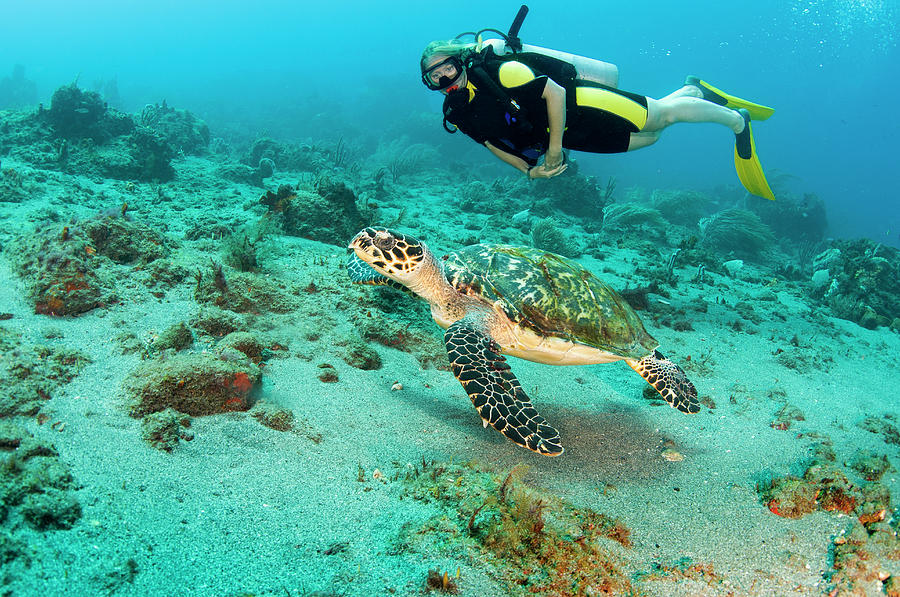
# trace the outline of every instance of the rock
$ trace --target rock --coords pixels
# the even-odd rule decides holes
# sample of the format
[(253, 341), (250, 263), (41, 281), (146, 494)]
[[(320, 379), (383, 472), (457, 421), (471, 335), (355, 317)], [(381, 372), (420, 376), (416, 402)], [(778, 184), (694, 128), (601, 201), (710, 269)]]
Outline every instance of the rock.
[(294, 413), (289, 409), (281, 408), (269, 403), (263, 402), (258, 402), (250, 412), (251, 416), (257, 419), (261, 424), (274, 430), (283, 432), (290, 431), (294, 428)]
[(744, 265), (744, 261), (740, 259), (735, 259), (724, 262), (722, 265), (731, 277), (736, 277), (738, 273), (742, 269)]
[(813, 286), (815, 290), (820, 290), (826, 287), (831, 281), (831, 277), (828, 269), (821, 269), (816, 271), (812, 274), (811, 281)]
[(263, 358), (263, 354), (266, 349), (267, 343), (248, 332), (236, 331), (230, 333), (220, 340), (216, 345), (216, 350), (219, 354), (228, 349), (232, 349), (237, 351), (258, 364)]
[(234, 411), (245, 411), (251, 407), (250, 393), (259, 382), (261, 375), (259, 368), (247, 358), (234, 361), (225, 361), (212, 354), (182, 354), (165, 359), (159, 359), (142, 364), (130, 373), (123, 384), (130, 401), (129, 411), (132, 416), (137, 417), (171, 408), (188, 415), (199, 416)]
[(159, 450), (170, 452), (174, 450), (180, 440), (191, 441), (194, 437), (193, 432), (189, 430), (191, 418), (170, 408), (162, 411), (146, 415), (141, 421), (142, 438), (153, 447)]
[(171, 349), (179, 351), (189, 347), (193, 344), (193, 335), (189, 327), (184, 322), (180, 322), (169, 327), (161, 333), (153, 344), (153, 348), (159, 351)]

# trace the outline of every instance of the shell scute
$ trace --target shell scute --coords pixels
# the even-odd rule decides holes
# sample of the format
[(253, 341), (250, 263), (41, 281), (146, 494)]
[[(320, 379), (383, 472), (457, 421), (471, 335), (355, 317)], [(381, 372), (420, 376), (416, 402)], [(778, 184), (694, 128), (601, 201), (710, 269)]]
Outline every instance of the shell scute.
[(559, 337), (618, 355), (638, 358), (653, 350), (658, 344), (646, 331), (640, 319), (631, 307), (614, 289), (577, 263), (559, 255), (531, 248), (481, 244), (466, 247), (449, 255), (444, 263), (444, 272), (452, 286), (470, 296), (476, 296), (489, 304), (499, 304), (509, 319), (542, 335)]

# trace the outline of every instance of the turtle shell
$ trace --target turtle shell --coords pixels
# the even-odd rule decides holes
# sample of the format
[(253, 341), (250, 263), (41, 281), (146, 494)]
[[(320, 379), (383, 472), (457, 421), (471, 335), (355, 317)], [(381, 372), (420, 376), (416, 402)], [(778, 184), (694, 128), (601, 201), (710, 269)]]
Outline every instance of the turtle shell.
[(593, 347), (605, 352), (628, 358), (642, 358), (659, 345), (646, 331), (640, 319), (633, 309), (615, 290), (578, 264), (560, 255), (528, 247), (480, 244), (466, 247), (445, 257), (444, 272), (449, 282), (460, 292), (500, 306), (511, 321), (545, 336), (553, 336)]

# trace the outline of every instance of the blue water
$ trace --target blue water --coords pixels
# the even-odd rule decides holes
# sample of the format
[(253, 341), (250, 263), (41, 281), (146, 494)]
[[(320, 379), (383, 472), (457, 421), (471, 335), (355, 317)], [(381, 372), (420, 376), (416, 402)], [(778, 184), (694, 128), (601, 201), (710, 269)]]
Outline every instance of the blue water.
[[(440, 143), (450, 157), (491, 158), (468, 140), (445, 136), (437, 123), (433, 131), (404, 125), (413, 111), (437, 113), (441, 99), (418, 83), (417, 58), (427, 41), (482, 27), (508, 28), (519, 3), (323, 2), (227, 2), (161, 0), (149, 3), (102, 0), (5, 2), (0, 20), (0, 76), (7, 76), (17, 63), (26, 66), (26, 76), (37, 83), (41, 101), (48, 102), (53, 90), (76, 79), (85, 89), (116, 78), (122, 109), (133, 110), (164, 98), (205, 118), (218, 136), (237, 122), (274, 136), (356, 137), (372, 145), (383, 135), (411, 134), (410, 141)], [(641, 3), (533, 2), (521, 34), (526, 42), (604, 59), (620, 66), (620, 87), (659, 98), (677, 88), (686, 74), (698, 74), (731, 93), (777, 107), (775, 116), (754, 130), (761, 159), (771, 179), (784, 174), (781, 190), (797, 196), (813, 192), (826, 201), (834, 237), (868, 236), (887, 244), (900, 245), (900, 219), (893, 177), (900, 122), (892, 112), (892, 100), (898, 96), (897, 65), (900, 60), (896, 35), (900, 11), (897, 0), (764, 1), (739, 5), (728, 3), (674, 3), (650, 0)], [(587, 173), (617, 176), (620, 186), (709, 188), (735, 182), (730, 134), (713, 125), (679, 126), (667, 131), (662, 142), (647, 150), (620, 156), (581, 156)]]

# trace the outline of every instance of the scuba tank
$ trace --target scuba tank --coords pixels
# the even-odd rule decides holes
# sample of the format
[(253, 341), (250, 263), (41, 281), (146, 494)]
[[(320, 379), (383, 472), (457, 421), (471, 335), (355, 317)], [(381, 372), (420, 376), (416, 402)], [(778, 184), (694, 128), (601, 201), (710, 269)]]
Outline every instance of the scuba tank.
[[(495, 29), (483, 29), (477, 32), (467, 32), (457, 35), (457, 39), (469, 35), (474, 35), (478, 52), (483, 50), (485, 45), (490, 46), (496, 55), (500, 57), (522, 52), (536, 54), (560, 60), (573, 66), (576, 73), (576, 79), (600, 84), (614, 88), (618, 88), (618, 69), (616, 65), (599, 60), (560, 51), (522, 43), (518, 36), (519, 30), (528, 11), (527, 6), (522, 4), (508, 32), (505, 34)], [(489, 32), (499, 34), (499, 38), (482, 39), (483, 34)]]
[(593, 82), (614, 88), (618, 88), (618, 69), (616, 65), (599, 60), (560, 51), (522, 43), (520, 51), (512, 50), (506, 40), (495, 38), (484, 40), (483, 45), (491, 46), (497, 56), (502, 56), (520, 52), (533, 53), (561, 60), (570, 64), (575, 68), (578, 80)]

